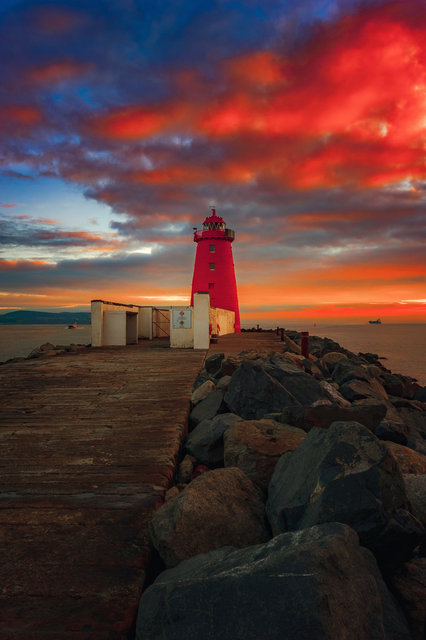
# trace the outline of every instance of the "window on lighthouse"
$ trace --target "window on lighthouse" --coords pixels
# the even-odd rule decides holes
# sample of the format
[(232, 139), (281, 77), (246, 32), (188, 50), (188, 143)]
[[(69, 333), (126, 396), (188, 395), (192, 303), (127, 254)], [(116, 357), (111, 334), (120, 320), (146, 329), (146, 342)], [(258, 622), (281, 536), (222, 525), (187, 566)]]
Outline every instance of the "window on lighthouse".
[(210, 270), (215, 270), (215, 263), (209, 263), (209, 266)]
[(215, 251), (215, 245), (210, 245), (209, 249), (211, 253), (214, 253)]

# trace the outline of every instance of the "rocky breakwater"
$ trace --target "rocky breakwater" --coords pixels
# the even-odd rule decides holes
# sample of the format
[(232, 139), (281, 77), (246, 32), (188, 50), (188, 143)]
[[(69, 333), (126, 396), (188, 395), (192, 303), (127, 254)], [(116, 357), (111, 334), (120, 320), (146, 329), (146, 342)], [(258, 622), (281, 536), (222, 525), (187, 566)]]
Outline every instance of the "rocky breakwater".
[(311, 338), (311, 355), (308, 360), (300, 355), (299, 335), (287, 331), (282, 352), (244, 352), (233, 358), (217, 353), (206, 359), (204, 368), (194, 385), (189, 433), (174, 487), (167, 492), (165, 502), (154, 514), (150, 527), (150, 536), (164, 564), (164, 569), (141, 597), (136, 636), (138, 640), (178, 640), (199, 637), (224, 640), (269, 639), (423, 640), (425, 632), (426, 594), (426, 417), (425, 390), (412, 379), (388, 371), (375, 354), (353, 354), (329, 339)]

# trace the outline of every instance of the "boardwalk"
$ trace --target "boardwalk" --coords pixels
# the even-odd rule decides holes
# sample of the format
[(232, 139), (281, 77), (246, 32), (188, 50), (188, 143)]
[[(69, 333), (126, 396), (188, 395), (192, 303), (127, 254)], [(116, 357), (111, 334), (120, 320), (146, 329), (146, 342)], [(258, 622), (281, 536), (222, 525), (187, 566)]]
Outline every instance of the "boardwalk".
[(120, 639), (131, 637), (131, 627), (144, 581), (150, 552), (146, 528), (149, 517), (173, 479), (176, 460), (185, 430), (192, 384), (203, 362), (205, 352), (165, 349), (145, 343), (137, 346), (92, 350), (41, 360), (24, 361), (0, 367), (1, 407), (0, 411), (1, 493), (0, 528), (2, 556), (0, 560), (0, 637), (4, 640)]

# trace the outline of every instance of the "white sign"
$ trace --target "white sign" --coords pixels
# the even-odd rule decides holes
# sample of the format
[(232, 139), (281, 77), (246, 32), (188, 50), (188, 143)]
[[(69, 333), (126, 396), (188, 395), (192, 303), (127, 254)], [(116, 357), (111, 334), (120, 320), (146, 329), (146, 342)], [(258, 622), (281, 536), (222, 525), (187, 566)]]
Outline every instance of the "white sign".
[(173, 329), (186, 328), (191, 328), (191, 307), (185, 307), (183, 308), (174, 308), (172, 311), (172, 325)]

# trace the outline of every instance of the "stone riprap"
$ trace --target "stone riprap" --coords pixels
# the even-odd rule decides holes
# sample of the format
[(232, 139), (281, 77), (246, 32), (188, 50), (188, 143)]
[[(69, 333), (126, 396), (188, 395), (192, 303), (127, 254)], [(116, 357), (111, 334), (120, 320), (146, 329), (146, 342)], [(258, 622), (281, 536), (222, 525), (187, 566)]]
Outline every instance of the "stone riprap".
[(278, 536), (267, 543), (236, 550), (228, 547), (193, 557), (159, 576), (152, 586), (142, 595), (137, 623), (136, 640), (186, 640), (199, 637), (208, 640), (246, 640), (250, 638), (269, 640), (297, 639), (334, 640), (348, 639), (367, 640), (410, 640), (411, 636), (405, 619), (385, 584), (373, 556), (360, 546), (355, 532), (344, 524), (332, 523)]
[[(142, 597), (137, 628), (138, 638), (164, 640), (201, 636), (209, 638), (325, 638), (332, 640), (355, 638), (423, 638), (422, 597), (426, 600), (424, 582), (418, 579), (425, 552), (424, 524), (426, 413), (419, 385), (413, 380), (386, 370), (376, 354), (353, 354), (331, 340), (313, 337), (309, 360), (300, 354), (300, 334), (288, 331), (283, 342), (270, 333), (223, 337), (212, 347), (194, 386), (195, 393), (186, 448), (194, 472), (155, 514), (156, 530), (151, 529), (152, 539), (167, 566), (177, 566), (162, 574)], [(225, 495), (233, 510), (238, 509), (235, 487), (226, 474), (237, 470), (252, 481), (253, 495), (266, 501), (270, 541), (254, 547), (240, 539), (241, 550), (229, 549), (233, 519), (230, 515), (225, 526), (208, 512), (214, 501), (202, 487), (209, 481), (213, 489), (220, 476), (220, 506)], [(176, 544), (185, 560), (177, 565), (177, 556), (170, 560), (170, 548)], [(200, 555), (191, 539), (191, 530), (197, 536), (202, 529)], [(394, 586), (399, 602), (388, 592), (380, 573)], [(248, 501), (240, 497), (242, 510)], [(258, 505), (252, 515), (259, 515)]]

